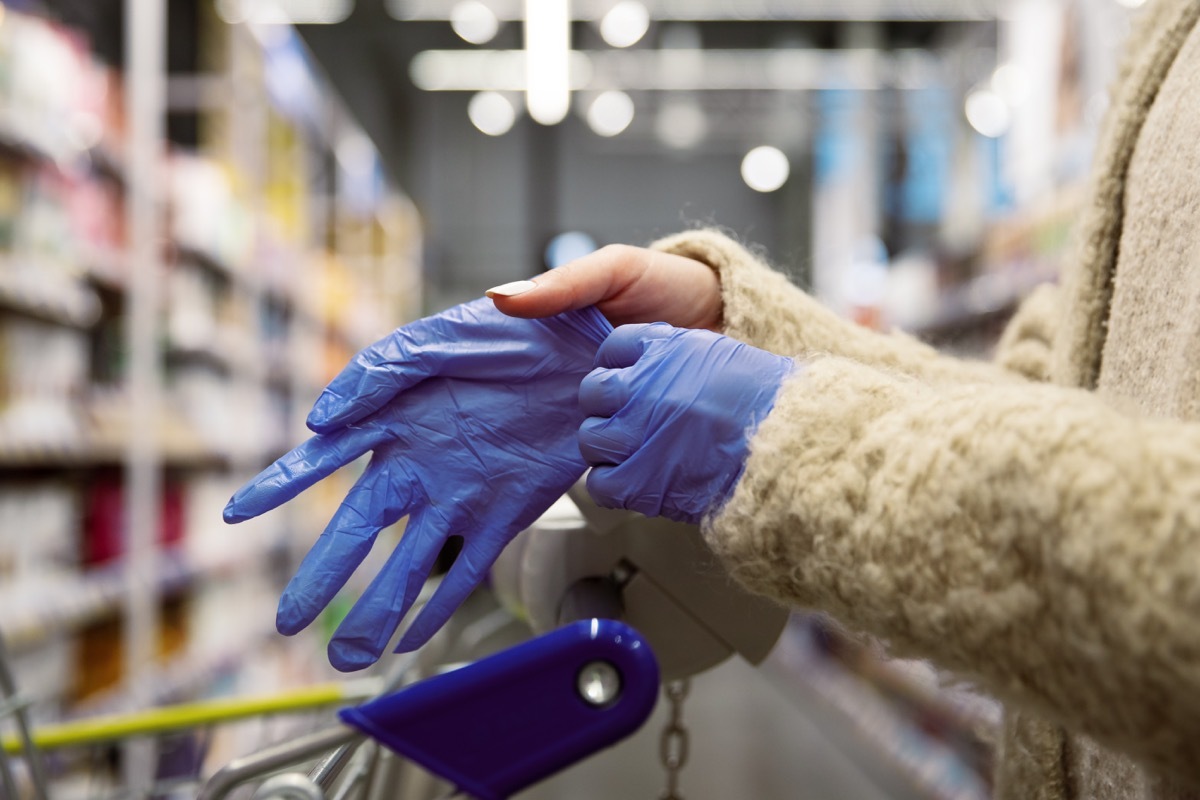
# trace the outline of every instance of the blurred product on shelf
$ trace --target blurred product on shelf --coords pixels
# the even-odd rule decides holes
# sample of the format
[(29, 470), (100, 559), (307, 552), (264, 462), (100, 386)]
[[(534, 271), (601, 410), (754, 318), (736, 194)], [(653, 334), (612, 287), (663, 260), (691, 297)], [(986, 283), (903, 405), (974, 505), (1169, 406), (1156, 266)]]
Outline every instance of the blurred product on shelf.
[[(96, 566), (119, 560), (124, 554), (125, 507), (124, 486), (119, 474), (104, 473), (96, 476), (88, 488), (83, 517), (83, 539), (76, 545), (85, 566)], [(182, 488), (177, 482), (166, 482), (162, 489), (159, 540), (165, 546), (176, 545), (183, 540), (182, 513)]]
[[(358, 348), (420, 311), (419, 226), (413, 205), (380, 177), (367, 197), (348, 198), (346, 186), (321, 165), (333, 161), (335, 143), (358, 130), (288, 28), (292, 62), (310, 74), (313, 106), (302, 116), (275, 102), (267, 86), (273, 65), (249, 27), (220, 24), (201, 11), (185, 32), (203, 58), (193, 69), (239, 85), (193, 108), (171, 107), (171, 116), (190, 115), (197, 138), (173, 136), (151, 155), (162, 183), (134, 186), (128, 166), (146, 153), (127, 153), (126, 85), (120, 68), (101, 60), (87, 33), (0, 2), (0, 629), (9, 644), (19, 687), (35, 704), (35, 721), (53, 721), (95, 711), (229, 692), (249, 673), (258, 689), (311, 682), (325, 674), (322, 640), (306, 636), (265, 651), (281, 586), (318, 530), (311, 521), (330, 517), (352, 476), (340, 476), (290, 514), (234, 530), (223, 524), (219, 512), (234, 489), (289, 446), (302, 429), (303, 416), (323, 385)], [(131, 416), (130, 319), (135, 316), (135, 285), (150, 265), (132, 263), (127, 200), (135, 191), (151, 195), (162, 233), (155, 323), (157, 410), (148, 419)], [(149, 428), (158, 488), (150, 591), (156, 664), (127, 664), (126, 643), (138, 616), (128, 610), (135, 577), (128, 547), (132, 434)]]

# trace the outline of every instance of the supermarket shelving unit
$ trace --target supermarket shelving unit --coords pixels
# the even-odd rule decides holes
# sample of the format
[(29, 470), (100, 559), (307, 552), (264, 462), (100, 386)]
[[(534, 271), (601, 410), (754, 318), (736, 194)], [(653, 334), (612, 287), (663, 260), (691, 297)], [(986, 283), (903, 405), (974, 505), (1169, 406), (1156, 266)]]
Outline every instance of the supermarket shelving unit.
[[(125, 0), (124, 69), (97, 63), (85, 35), (0, 4), (0, 627), (14, 652), (19, 682), (35, 696), (40, 720), (69, 717), (83, 709), (148, 707), (158, 702), (230, 690), (241, 667), (254, 666), (252, 680), (283, 685), (311, 680), (327, 668), (314, 638), (296, 643), (270, 678), (254, 656), (270, 634), (279, 584), (346, 488), (336, 480), (266, 523), (229, 529), (219, 516), (231, 491), (303, 435), (303, 414), (325, 381), (362, 345), (420, 312), (419, 227), (411, 203), (383, 181), (373, 149), (310, 63), (291, 28), (224, 25), (208, 8), (199, 22), (209, 58), (197, 76), (167, 75), (165, 0)], [(272, 62), (281, 52), (309, 77), (304, 108), (282, 108), (270, 90)], [(191, 153), (166, 141), (167, 110), (196, 114), (205, 146)], [(134, 746), (125, 752), (123, 785), (148, 786), (154, 754)], [(367, 173), (368, 196), (352, 194), (346, 168)], [(58, 75), (38, 92), (29, 81), (34, 75)]]

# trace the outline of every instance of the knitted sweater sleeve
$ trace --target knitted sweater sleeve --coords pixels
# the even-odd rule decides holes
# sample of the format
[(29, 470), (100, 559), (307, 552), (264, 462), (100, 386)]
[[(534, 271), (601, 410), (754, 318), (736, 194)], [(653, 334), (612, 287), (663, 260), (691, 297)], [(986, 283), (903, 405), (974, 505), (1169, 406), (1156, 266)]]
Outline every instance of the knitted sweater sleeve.
[(834, 313), (733, 240), (714, 230), (697, 230), (678, 234), (655, 242), (651, 248), (699, 260), (717, 272), (721, 284), (724, 306), (723, 333), (756, 347), (781, 355), (806, 357), (815, 354), (832, 354), (917, 376), (931, 382), (1007, 382), (1020, 379), (1019, 374), (988, 363), (945, 357), (929, 346), (900, 332), (884, 334), (860, 326)]
[(819, 357), (783, 386), (774, 409), (753, 437), (746, 470), (729, 502), (705, 526), (706, 537), (736, 577), (752, 589), (789, 604), (828, 611), (850, 627), (883, 639), (897, 655), (920, 656), (975, 680), (986, 691), (1044, 714), (1151, 763), (1200, 780), (1194, 745), (1200, 732), (1200, 425), (1130, 418), (1083, 391), (1038, 384), (937, 384), (842, 358)]

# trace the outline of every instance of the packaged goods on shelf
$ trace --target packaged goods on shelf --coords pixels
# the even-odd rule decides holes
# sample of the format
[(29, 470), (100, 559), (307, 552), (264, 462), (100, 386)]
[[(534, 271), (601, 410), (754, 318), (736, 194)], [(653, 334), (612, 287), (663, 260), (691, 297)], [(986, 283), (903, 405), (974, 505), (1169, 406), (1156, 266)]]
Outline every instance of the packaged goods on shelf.
[(280, 413), (280, 401), (272, 399), (273, 393), (259, 380), (236, 376), (231, 378), (205, 365), (174, 367), (169, 396), (197, 441), (203, 442), (205, 449), (230, 459), (253, 463), (277, 456), (290, 437), (287, 413)]
[[(90, 484), (86, 493), (82, 533), (83, 537), (78, 546), (85, 563), (89, 565), (100, 565), (122, 558), (125, 554), (126, 523), (125, 512), (125, 482), (119, 474), (109, 473), (97, 477)], [(182, 489), (176, 482), (166, 482), (162, 488), (160, 503), (161, 510), (160, 517), (159, 542), (164, 545), (174, 545), (183, 540)]]
[(33, 602), (22, 597), (28, 592), (37, 590), (36, 584), (48, 576), (75, 576), (79, 563), (76, 533), (79, 519), (78, 499), (71, 486), (61, 481), (39, 481), (14, 484), (0, 484), (0, 608), (11, 612), (15, 607)]
[(17, 649), (10, 653), (13, 676), (22, 693), (33, 701), (30, 710), (32, 723), (36, 725), (55, 721), (61, 714), (63, 706), (62, 687), (71, 685), (74, 675), (76, 657), (74, 637), (70, 633), (60, 632), (48, 637), (33, 647)]
[(223, 659), (239, 659), (256, 650), (264, 637), (273, 633), (274, 611), (278, 598), (278, 589), (269, 575), (246, 571), (229, 580), (200, 584), (192, 594), (188, 621), (190, 636), (188, 648), (201, 664), (206, 658), (203, 654), (211, 654), (208, 660), (218, 662)]
[[(0, 630), (7, 635), (20, 634), (15, 628), (23, 620), (36, 621), (40, 613), (68, 588), (77, 582), (79, 573), (76, 540), (79, 513), (77, 495), (67, 483), (51, 480), (0, 486)], [(72, 681), (74, 639), (66, 631), (49, 630), (29, 647), (17, 637), (12, 652), (14, 677), (22, 691), (36, 700), (35, 720), (51, 719), (58, 713), (61, 689)]]
[[(380, 291), (377, 268), (387, 249), (374, 244), (369, 265), (339, 263), (336, 278), (323, 280), (324, 261), (339, 258), (336, 198), (325, 216), (311, 213), (332, 194), (313, 167), (330, 156), (303, 126), (272, 109), (263, 142), (264, 175), (238, 172), (246, 154), (161, 142), (160, 185), (138, 187), (125, 162), (126, 123), (122, 72), (91, 57), (86, 37), (0, 4), (0, 331), (0, 589), (0, 629), (17, 655), (19, 687), (36, 694), (39, 714), (59, 717), (155, 699), (180, 699), (230, 688), (229, 675), (249, 665), (271, 671), (259, 680), (275, 687), (295, 660), (327, 668), (319, 629), (297, 645), (274, 634), (275, 603), (296, 561), (341, 501), (359, 467), (346, 471), (286, 510), (233, 528), (221, 521), (221, 510), (234, 490), (303, 435), (302, 417), (324, 384), (379, 327), (394, 327), (388, 292)], [(148, 558), (154, 572), (149, 602), (158, 618), (159, 664), (125, 663), (126, 627), (149, 616), (131, 612), (128, 491), (133, 433), (147, 428), (160, 489)], [(132, 383), (130, 323), (147, 296), (127, 237), (127, 200), (137, 192), (155, 197), (163, 235), (157, 296), (148, 303), (155, 319), (153, 391)], [(245, 134), (246, 96), (239, 93), (200, 115), (218, 114)], [(153, 686), (149, 696), (123, 697), (123, 687), (144, 677)], [(283, 655), (270, 662), (246, 658), (272, 640)], [(131, 408), (153, 394), (153, 414), (135, 419)], [(220, 26), (221, 35), (250, 37), (244, 28)], [(45, 487), (19, 472), (32, 464)], [(231, 68), (216, 62), (214, 75)]]
[(80, 406), (88, 381), (88, 341), (86, 332), (73, 328), (18, 316), (0, 317), (0, 459), (45, 447), (67, 450), (78, 450), (85, 446), (86, 435)]
[(185, 536), (182, 551), (185, 561), (208, 575), (226, 575), (247, 570), (272, 570), (270, 559), (282, 541), (285, 531), (282, 515), (266, 515), (232, 527), (224, 523), (219, 511), (248, 476), (237, 474), (198, 472), (184, 477), (183, 507)]
[(86, 39), (77, 33), (34, 16), (7, 12), (0, 33), (0, 130), (0, 136), (24, 146), (33, 146), (55, 160), (66, 161), (97, 141), (99, 121), (90, 111), (94, 96), (89, 80), (91, 63)]
[(171, 234), (177, 246), (209, 258), (218, 267), (235, 275), (244, 272), (253, 246), (253, 226), (250, 212), (235, 194), (226, 170), (214, 161), (197, 156), (175, 152), (169, 159), (169, 203), (171, 210)]

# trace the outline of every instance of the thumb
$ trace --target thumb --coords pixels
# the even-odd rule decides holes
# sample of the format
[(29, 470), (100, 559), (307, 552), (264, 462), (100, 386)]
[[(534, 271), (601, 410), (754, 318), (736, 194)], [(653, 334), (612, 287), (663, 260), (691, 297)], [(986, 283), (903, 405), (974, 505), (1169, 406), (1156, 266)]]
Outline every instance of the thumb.
[(502, 284), (487, 290), (487, 296), (491, 298), (500, 313), (525, 318), (546, 317), (596, 304), (607, 299), (618, 289), (612, 266), (603, 259), (583, 258), (528, 280)]

